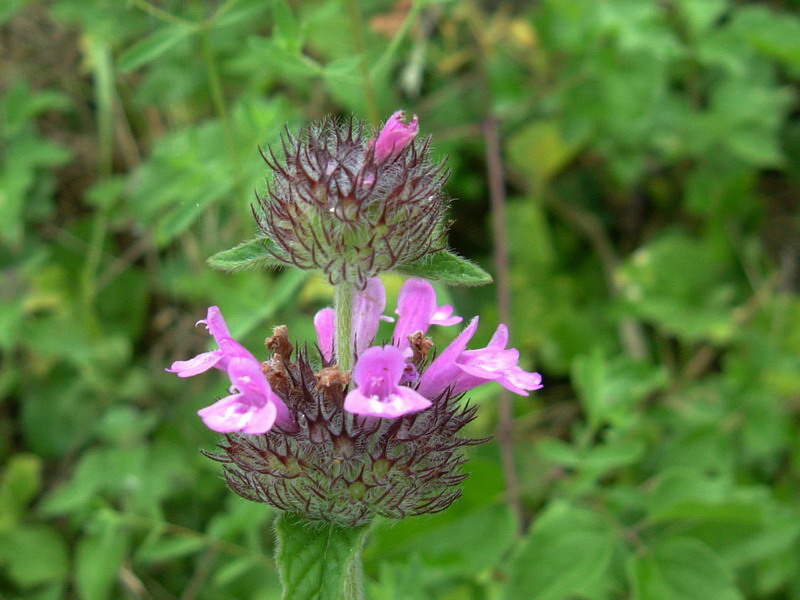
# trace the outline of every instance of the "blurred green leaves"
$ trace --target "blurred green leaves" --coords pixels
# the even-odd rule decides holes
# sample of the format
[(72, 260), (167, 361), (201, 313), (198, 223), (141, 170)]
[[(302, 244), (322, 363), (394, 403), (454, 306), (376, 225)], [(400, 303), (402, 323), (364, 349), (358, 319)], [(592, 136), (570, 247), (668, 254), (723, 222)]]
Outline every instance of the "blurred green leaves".
[[(439, 154), (451, 156), (452, 250), (399, 271), (451, 283), (489, 283), (491, 276), (476, 265), (493, 265), (482, 122), (498, 120), (504, 144), (512, 305), (511, 335), (524, 367), (542, 370), (546, 389), (514, 402), (513, 456), (520, 473), (522, 520), (509, 506), (497, 443), (473, 449), (462, 499), (443, 514), (374, 526), (364, 553), (370, 600), (676, 600), (797, 599), (800, 552), (798, 398), (800, 394), (800, 303), (798, 299), (797, 153), (800, 16), (796, 3), (671, 0), (546, 0), (509, 11), (482, 2), (362, 2), (364, 49), (355, 48), (349, 14), (341, 1), (57, 0), (48, 3), (15, 0), (0, 7), (3, 47), (0, 146), (0, 585), (11, 600), (103, 600), (124, 597), (272, 600), (280, 595), (270, 531), (275, 512), (227, 493), (217, 465), (196, 452), (215, 445), (195, 413), (226, 391), (218, 372), (180, 382), (163, 368), (206, 349), (210, 338), (196, 323), (211, 304), (222, 306), (233, 332), (259, 357), (271, 326), (286, 323), (293, 341), (314, 348), (313, 313), (332, 299), (325, 281), (295, 270), (274, 271), (251, 216), (251, 202), (269, 180), (257, 147), (280, 147), (280, 132), (326, 114), (365, 116), (368, 81), (383, 116), (401, 108), (416, 113)], [(458, 315), (481, 314), (484, 342), (497, 319), (495, 286), (452, 291)], [(481, 406), (468, 435), (485, 436), (495, 432), (494, 390), (468, 398)], [(447, 330), (433, 332), (438, 345), (448, 340)]]

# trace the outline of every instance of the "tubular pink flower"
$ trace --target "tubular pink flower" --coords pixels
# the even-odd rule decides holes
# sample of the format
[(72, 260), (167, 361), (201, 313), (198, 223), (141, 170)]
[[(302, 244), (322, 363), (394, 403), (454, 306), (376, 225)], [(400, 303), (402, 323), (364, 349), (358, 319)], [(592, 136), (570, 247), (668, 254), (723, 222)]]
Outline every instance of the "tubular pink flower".
[(257, 362), (253, 355), (231, 337), (229, 330), (218, 306), (210, 306), (207, 312), (207, 318), (197, 322), (204, 324), (219, 346), (218, 350), (202, 353), (187, 361), (175, 361), (167, 371), (174, 373), (183, 378), (194, 376), (213, 368), (217, 368), (225, 371), (229, 362), (232, 358), (246, 358)]
[(360, 356), (373, 342), (378, 330), (381, 316), (386, 306), (385, 289), (379, 278), (369, 278), (365, 289), (356, 294), (353, 306), (353, 334), (356, 356)]
[(542, 387), (540, 374), (525, 371), (518, 366), (519, 352), (515, 348), (507, 349), (508, 331), (506, 325), (500, 324), (486, 349), (466, 350), (467, 345), (477, 329), (478, 317), (475, 317), (464, 331), (435, 359), (422, 376), (418, 390), (423, 395), (430, 398), (436, 398), (450, 388), (453, 395), (460, 394), (489, 381), (495, 381), (517, 394), (527, 396), (529, 391), (537, 390)]
[(207, 426), (214, 431), (222, 433), (241, 432), (247, 434), (263, 434), (270, 430), (277, 421), (285, 424), (291, 422), (288, 410), (283, 401), (274, 394), (262, 370), (260, 363), (254, 359), (236, 357), (231, 359), (227, 369), (232, 384), (231, 391), (236, 392), (197, 412)]
[(462, 321), (462, 317), (452, 316), (453, 307), (449, 305), (438, 307), (435, 290), (428, 281), (413, 278), (406, 281), (400, 291), (398, 298), (398, 306), (395, 312), (399, 315), (395, 329), (393, 339), (393, 344), (403, 350), (409, 347), (408, 336), (418, 332), (426, 333), (432, 323), (446, 326), (456, 324)]
[(359, 358), (353, 372), (353, 380), (356, 386), (346, 395), (344, 409), (350, 413), (383, 418), (394, 418), (423, 410), (431, 406), (431, 401), (409, 387), (399, 385), (405, 370), (406, 362), (402, 352), (394, 346), (378, 346), (367, 349)]
[(374, 159), (376, 163), (382, 163), (388, 159), (398, 155), (417, 135), (419, 126), (416, 115), (408, 125), (403, 122), (404, 116), (404, 111), (397, 111), (389, 118), (378, 136), (374, 141)]
[(277, 422), (291, 428), (292, 422), (288, 409), (280, 398), (273, 393), (263, 372), (261, 363), (245, 348), (231, 337), (228, 327), (218, 307), (213, 306), (208, 308), (207, 319), (197, 322), (204, 324), (219, 346), (217, 350), (203, 353), (187, 361), (175, 361), (168, 370), (182, 377), (190, 377), (214, 368), (227, 371), (232, 384), (232, 394), (197, 412), (209, 428), (217, 432), (226, 433), (238, 431), (249, 434), (265, 433)]
[(316, 313), (314, 319), (314, 323), (317, 334), (318, 342), (324, 361), (329, 362), (333, 359), (334, 349), (334, 343), (336, 332), (336, 318), (335, 311), (331, 308), (324, 308)]

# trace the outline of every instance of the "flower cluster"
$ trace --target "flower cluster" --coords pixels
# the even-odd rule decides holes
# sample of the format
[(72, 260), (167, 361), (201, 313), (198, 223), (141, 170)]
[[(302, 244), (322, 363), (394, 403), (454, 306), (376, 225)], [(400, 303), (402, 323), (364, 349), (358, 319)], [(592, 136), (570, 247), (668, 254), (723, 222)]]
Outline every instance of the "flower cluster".
[(260, 198), (256, 219), (264, 237), (271, 242), (266, 247), (278, 261), (297, 268), (322, 270), (333, 286), (344, 282), (362, 289), (368, 280), (379, 273), (416, 260), (444, 247), (446, 203), (441, 192), (448, 173), (429, 158), (430, 140), (417, 141), (418, 125), (416, 117), (406, 125), (401, 111), (390, 118), (377, 136), (368, 136), (364, 127), (353, 122), (339, 124), (329, 119), (305, 128), (296, 137), (288, 133), (283, 138), (281, 160), (271, 148), (262, 156), (275, 174), (266, 195)]
[(219, 348), (186, 361), (176, 361), (169, 370), (184, 378), (215, 368), (226, 371), (231, 381), (231, 395), (198, 412), (208, 428), (228, 435), (215, 458), (225, 463), (226, 478), (233, 490), (245, 497), (301, 514), (309, 519), (354, 525), (369, 521), (375, 514), (395, 518), (442, 510), (460, 495), (454, 486), (462, 480), (460, 447), (481, 441), (461, 437), (457, 434), (474, 416), (474, 407), (459, 403), (461, 394), (492, 380), (521, 396), (541, 387), (541, 376), (521, 369), (517, 349), (507, 348), (508, 330), (501, 324), (486, 348), (466, 349), (478, 327), (478, 316), (434, 359), (432, 339), (426, 335), (432, 325), (450, 326), (462, 322), (450, 306), (439, 306), (431, 283), (420, 279), (408, 279), (399, 294), (394, 331), (390, 344), (374, 345), (380, 320), (395, 320), (383, 315), (386, 303), (385, 291), (379, 279), (371, 277), (357, 295), (353, 308), (353, 346), (357, 358), (351, 375), (338, 369), (335, 346), (336, 318), (331, 309), (322, 309), (314, 318), (321, 357), (316, 371), (306, 351), (298, 352), (295, 362), (285, 326), (278, 328), (267, 342), (272, 356), (261, 363), (231, 337), (218, 308), (211, 307), (204, 322)]

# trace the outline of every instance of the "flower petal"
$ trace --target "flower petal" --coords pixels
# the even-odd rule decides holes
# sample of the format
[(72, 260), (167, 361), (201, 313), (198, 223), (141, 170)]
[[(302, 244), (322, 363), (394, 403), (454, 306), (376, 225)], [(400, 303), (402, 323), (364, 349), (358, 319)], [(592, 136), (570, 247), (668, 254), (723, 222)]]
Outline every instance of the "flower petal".
[(247, 401), (243, 394), (234, 394), (220, 400), (214, 404), (197, 412), (207, 427), (220, 433), (242, 432), (252, 434), (264, 433), (270, 429), (275, 422), (276, 408), (271, 403), (267, 403), (260, 407)]
[(432, 403), (417, 392), (405, 386), (399, 386), (387, 397), (382, 399), (376, 395), (368, 396), (364, 394), (357, 388), (349, 392), (345, 398), (344, 409), (350, 413), (383, 418), (395, 418), (411, 413), (420, 411), (430, 407)]
[(353, 334), (357, 357), (368, 348), (374, 340), (378, 330), (381, 316), (386, 306), (386, 300), (385, 289), (379, 278), (369, 278), (364, 290), (357, 293), (354, 300), (353, 309)]
[(457, 378), (463, 373), (462, 369), (456, 364), (456, 360), (462, 352), (466, 349), (467, 345), (476, 332), (480, 318), (475, 316), (468, 325), (442, 353), (437, 356), (422, 376), (418, 389), (419, 393), (428, 398), (436, 398), (457, 382)]
[(353, 371), (353, 382), (368, 395), (378, 394), (382, 396), (390, 393), (397, 385), (404, 373), (406, 362), (402, 352), (396, 347), (388, 345), (383, 347), (377, 346), (368, 349), (358, 358)]
[(330, 362), (333, 358), (334, 343), (336, 328), (336, 318), (335, 311), (331, 308), (326, 308), (317, 312), (314, 318), (314, 323), (317, 333), (318, 343), (324, 359), (326, 362)]
[(182, 378), (190, 377), (206, 371), (216, 366), (223, 357), (223, 351), (217, 350), (199, 354), (191, 359), (184, 361), (177, 361), (173, 362), (169, 369), (165, 369), (169, 372), (175, 373)]
[(206, 319), (198, 322), (199, 323), (204, 323), (207, 329), (217, 342), (224, 338), (231, 338), (231, 334), (218, 306), (212, 306), (208, 308)]
[(398, 306), (396, 312), (399, 316), (394, 330), (393, 343), (401, 349), (409, 346), (408, 336), (419, 331), (426, 333), (430, 325), (430, 320), (436, 309), (436, 295), (432, 285), (425, 280), (412, 278), (406, 281), (402, 287), (398, 297)]

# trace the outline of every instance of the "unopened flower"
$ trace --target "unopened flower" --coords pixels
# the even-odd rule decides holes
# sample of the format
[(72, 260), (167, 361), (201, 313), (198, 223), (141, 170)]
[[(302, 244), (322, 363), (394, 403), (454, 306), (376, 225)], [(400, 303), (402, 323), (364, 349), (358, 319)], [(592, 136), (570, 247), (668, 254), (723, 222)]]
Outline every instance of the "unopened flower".
[(377, 138), (371, 144), (374, 148), (374, 158), (375, 162), (380, 163), (391, 157), (395, 156), (401, 152), (417, 135), (419, 126), (417, 117), (415, 115), (411, 122), (406, 125), (403, 121), (404, 115), (403, 111), (397, 111), (389, 118)]
[(401, 113), (394, 113), (377, 137), (371, 139), (364, 126), (351, 121), (343, 125), (327, 119), (305, 128), (296, 136), (287, 134), (283, 142), (281, 159), (271, 149), (263, 155), (274, 174), (266, 196), (260, 198), (256, 219), (263, 234), (269, 241), (268, 250), (283, 263), (303, 269), (320, 269), (332, 284), (349, 283), (363, 290), (369, 278), (444, 248), (446, 202), (441, 189), (448, 176), (442, 165), (430, 159), (430, 141), (417, 139), (418, 124), (415, 118), (408, 126), (402, 122)]
[(411, 388), (399, 385), (405, 369), (406, 360), (401, 351), (392, 345), (382, 347), (372, 347), (360, 356), (353, 372), (354, 387), (345, 398), (344, 409), (351, 413), (376, 417), (394, 418), (407, 414), (420, 411), (430, 407), (432, 402)]

